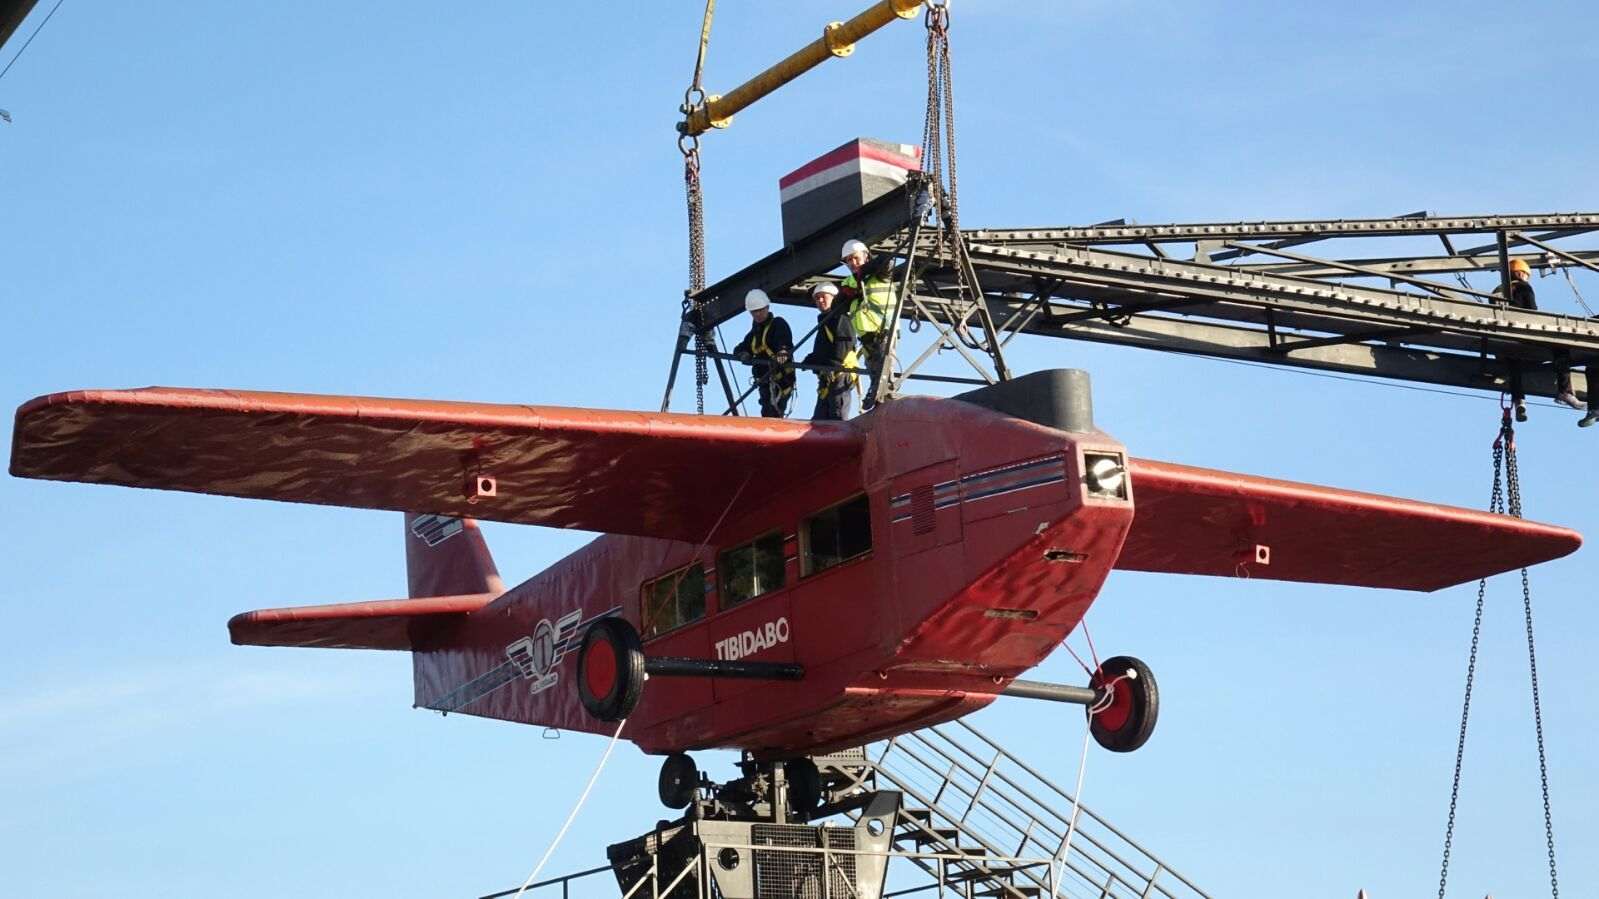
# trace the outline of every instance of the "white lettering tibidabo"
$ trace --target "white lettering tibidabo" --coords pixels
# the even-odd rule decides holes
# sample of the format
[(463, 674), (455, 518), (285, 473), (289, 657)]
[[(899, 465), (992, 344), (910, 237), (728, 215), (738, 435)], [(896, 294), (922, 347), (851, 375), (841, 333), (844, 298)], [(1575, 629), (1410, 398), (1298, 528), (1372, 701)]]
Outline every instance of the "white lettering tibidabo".
[(790, 636), (790, 626), (785, 616), (718, 641), (715, 645), (718, 660), (731, 661), (745, 657), (779, 644), (789, 642)]

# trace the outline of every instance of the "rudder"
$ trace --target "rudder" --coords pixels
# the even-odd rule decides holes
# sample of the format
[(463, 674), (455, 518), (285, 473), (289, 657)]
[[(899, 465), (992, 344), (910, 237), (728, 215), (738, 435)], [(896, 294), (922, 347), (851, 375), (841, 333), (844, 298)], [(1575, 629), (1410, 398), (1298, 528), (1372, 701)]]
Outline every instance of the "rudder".
[(405, 516), (405, 541), (409, 596), (415, 598), (504, 593), (505, 589), (477, 522), (473, 519), (430, 514), (409, 514)]

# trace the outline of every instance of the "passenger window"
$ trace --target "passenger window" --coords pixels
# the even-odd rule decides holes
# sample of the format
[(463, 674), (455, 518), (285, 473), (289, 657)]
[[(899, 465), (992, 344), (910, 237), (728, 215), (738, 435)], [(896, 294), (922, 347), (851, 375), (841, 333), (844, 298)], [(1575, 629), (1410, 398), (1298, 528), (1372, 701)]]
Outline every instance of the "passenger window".
[(645, 584), (643, 590), (643, 635), (646, 639), (669, 631), (703, 617), (705, 613), (705, 579), (703, 565), (696, 564), (660, 577)]
[(784, 586), (784, 569), (783, 538), (781, 532), (773, 532), (757, 539), (751, 543), (722, 553), (718, 562), (718, 570), (721, 581), (721, 608), (727, 608)]
[(801, 529), (802, 574), (808, 575), (816, 573), (867, 553), (872, 549), (868, 496), (862, 495), (819, 513), (804, 522)]

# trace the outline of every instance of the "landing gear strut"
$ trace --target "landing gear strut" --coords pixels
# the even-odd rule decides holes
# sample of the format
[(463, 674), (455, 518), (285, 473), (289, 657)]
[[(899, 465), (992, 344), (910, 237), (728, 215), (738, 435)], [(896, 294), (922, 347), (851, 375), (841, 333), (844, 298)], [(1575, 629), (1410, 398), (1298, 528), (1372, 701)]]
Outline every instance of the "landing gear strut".
[(1139, 659), (1129, 656), (1117, 656), (1104, 661), (1091, 677), (1088, 688), (1016, 679), (1001, 692), (1005, 695), (1084, 705), (1092, 736), (1104, 749), (1116, 752), (1131, 752), (1144, 745), (1152, 733), (1158, 717), (1159, 699), (1157, 683), (1150, 668)]
[(588, 713), (601, 721), (612, 722), (628, 718), (641, 700), (646, 677), (699, 677), (771, 680), (798, 680), (803, 678), (805, 669), (799, 664), (711, 660), (674, 657), (646, 657), (639, 634), (632, 624), (620, 617), (606, 617), (595, 622), (584, 634), (578, 658), (578, 689), (580, 701)]

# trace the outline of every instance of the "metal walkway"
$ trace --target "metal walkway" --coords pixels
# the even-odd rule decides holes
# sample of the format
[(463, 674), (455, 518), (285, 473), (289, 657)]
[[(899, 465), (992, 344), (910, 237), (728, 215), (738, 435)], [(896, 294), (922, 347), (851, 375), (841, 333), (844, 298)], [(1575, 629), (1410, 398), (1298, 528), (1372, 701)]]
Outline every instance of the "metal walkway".
[[(785, 866), (780, 856), (793, 853), (796, 859), (820, 853), (825, 869), (854, 871), (866, 855), (884, 857), (892, 877), (898, 858), (925, 872), (928, 882), (891, 889), (882, 899), (925, 893), (956, 899), (1052, 899), (1209, 899), (1208, 894), (1088, 808), (1080, 806), (1068, 853), (1065, 838), (1071, 824), (1072, 798), (1065, 790), (965, 722), (960, 721), (896, 737), (886, 743), (815, 758), (827, 792), (840, 800), (811, 819), (827, 837), (816, 848), (768, 844), (757, 846), (713, 836), (702, 837), (696, 851), (698, 870), (706, 871), (723, 850), (758, 851), (769, 865)], [(840, 812), (856, 824), (888, 790), (900, 793), (888, 852), (848, 848), (836, 836), (850, 831), (835, 825)], [(620, 893), (608, 865), (530, 884), (536, 895), (616, 896)], [(672, 878), (668, 870), (640, 880), (621, 899), (671, 899), (685, 895), (711, 899), (708, 877), (696, 877), (682, 890), (683, 872)], [(852, 899), (852, 888), (758, 891), (756, 899)], [(482, 899), (502, 899), (518, 892), (512, 889), (486, 895)], [(775, 829), (812, 830), (803, 826), (781, 825)]]
[(1052, 873), (1048, 866), (1023, 860), (1058, 859), (1059, 895), (1084, 899), (1209, 899), (1205, 892), (1091, 810), (1080, 806), (1069, 853), (1062, 859), (1072, 811), (1071, 795), (963, 720), (904, 735), (869, 748), (858, 760), (824, 759), (824, 773), (856, 778), (867, 788), (900, 790), (906, 799), (894, 840), (897, 849), (938, 854), (935, 863), (912, 859), (935, 881), (925, 886), (894, 891), (891, 896), (933, 889), (962, 897), (997, 896), (1009, 899), (1035, 899), (1049, 895)]
[[(1520, 371), (1528, 396), (1554, 396), (1556, 362), (1570, 364), (1577, 394), (1587, 392), (1585, 368), (1599, 363), (1599, 320), (1583, 315), (1515, 309), (1493, 301), (1508, 260), (1520, 258), (1547, 277), (1579, 268), (1599, 272), (1599, 213), (1441, 217), (1418, 213), (1387, 219), (1138, 225), (1117, 222), (1084, 227), (962, 231), (1001, 345), (1022, 333), (1498, 392)], [(713, 328), (741, 314), (744, 292), (758, 286), (780, 303), (808, 306), (807, 287), (837, 267), (838, 246), (856, 236), (880, 251), (908, 259), (919, 184), (915, 180), (900, 191), (883, 196), (818, 232), (699, 292), (704, 325)], [(975, 304), (950, 302), (954, 276), (948, 266), (921, 267), (934, 248), (925, 235), (917, 248), (916, 300), (902, 306), (903, 321), (927, 320), (927, 311), (949, 323), (972, 320)], [(1572, 309), (1584, 304), (1567, 278), (1537, 278), (1542, 309)], [(690, 331), (697, 321), (692, 310), (684, 318)]]

